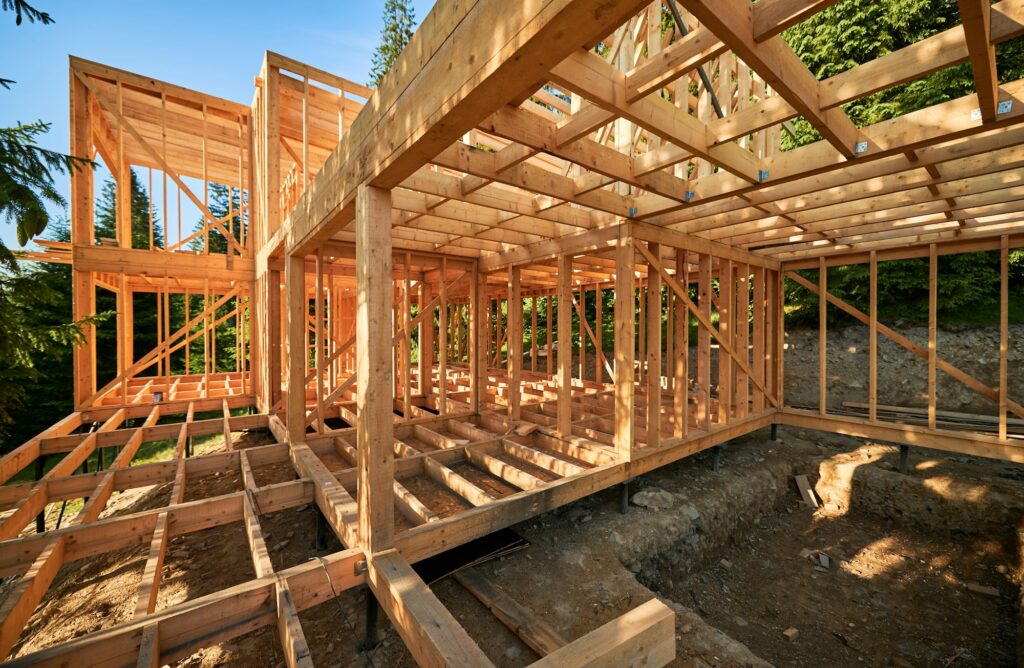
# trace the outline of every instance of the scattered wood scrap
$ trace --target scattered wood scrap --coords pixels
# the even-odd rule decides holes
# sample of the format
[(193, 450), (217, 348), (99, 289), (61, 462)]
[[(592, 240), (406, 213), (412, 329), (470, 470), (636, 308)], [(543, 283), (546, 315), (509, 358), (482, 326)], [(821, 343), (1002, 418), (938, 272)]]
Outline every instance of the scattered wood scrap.
[(803, 501), (807, 506), (814, 508), (819, 508), (820, 505), (806, 475), (801, 474), (794, 477)]

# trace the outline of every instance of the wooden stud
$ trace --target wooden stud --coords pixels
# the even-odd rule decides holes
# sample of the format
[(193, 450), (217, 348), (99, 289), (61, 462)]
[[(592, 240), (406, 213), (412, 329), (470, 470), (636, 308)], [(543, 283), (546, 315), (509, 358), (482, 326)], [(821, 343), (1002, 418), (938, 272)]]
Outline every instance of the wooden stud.
[(391, 350), (390, 339), (379, 335), (392, 329), (388, 317), (392, 310), (392, 260), (390, 226), (391, 212), (390, 191), (370, 186), (361, 186), (357, 192), (356, 218), (357, 250), (356, 254), (358, 302), (356, 315), (357, 397), (357, 425), (359, 532), (360, 545), (370, 554), (388, 549), (393, 543), (394, 519), (393, 485), (394, 477), (394, 456), (392, 448), (394, 433), (392, 414), (394, 389), (390, 356)]

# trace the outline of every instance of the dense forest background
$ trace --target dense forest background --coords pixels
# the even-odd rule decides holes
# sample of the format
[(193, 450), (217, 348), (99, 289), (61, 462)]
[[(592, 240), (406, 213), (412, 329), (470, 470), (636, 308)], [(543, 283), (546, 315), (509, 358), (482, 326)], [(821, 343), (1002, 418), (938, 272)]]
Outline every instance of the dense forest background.
[[(8, 450), (72, 411), (72, 347), (66, 343), (76, 338), (71, 319), (71, 269), (65, 264), (22, 263), (20, 267), (0, 269), (0, 448)], [(951, 0), (844, 0), (784, 33), (784, 37), (820, 80), (959, 24), (958, 4)], [(999, 269), (998, 254), (989, 252), (939, 258), (938, 318), (941, 325), (990, 325), (998, 322)], [(851, 103), (844, 107), (858, 125), (867, 125), (974, 92), (970, 66), (965, 63)], [(880, 316), (884, 321), (911, 324), (927, 322), (928, 260), (881, 262), (878, 275)], [(97, 291), (97, 345), (100, 385), (114, 375), (115, 296), (104, 290)], [(868, 303), (868, 269), (866, 265), (830, 268), (828, 279), (830, 291), (865, 311)], [(152, 293), (135, 296), (135, 350), (141, 354), (157, 343), (156, 298)], [(787, 327), (817, 324), (817, 298), (789, 281), (786, 296)], [(150, 202), (136, 175), (132, 175), (133, 247), (150, 246)], [(1010, 322), (1024, 322), (1024, 249), (1010, 253)], [(996, 48), (1001, 82), (1024, 78), (1024, 40), (1017, 39)], [(114, 237), (114, 185), (108, 181), (97, 198), (96, 237)], [(388, 0), (383, 37), (411, 33), (413, 16), (400, 0)], [(235, 369), (235, 335), (233, 319), (218, 329), (216, 360), (219, 370)], [(244, 195), (238, 191), (210, 183), (210, 210), (218, 217), (240, 208)], [(802, 119), (794, 121), (795, 134), (784, 134), (784, 150), (818, 140), (818, 134)], [(372, 77), (376, 82), (390, 66), (399, 51), (392, 48), (374, 61)], [(174, 296), (170, 306), (172, 331), (184, 324), (185, 297)], [(51, 223), (44, 238), (69, 241), (67, 221)], [(201, 372), (204, 364), (201, 340), (191, 350), (191, 372)], [(153, 244), (163, 246), (161, 212), (153, 211)], [(215, 232), (209, 236), (210, 252), (223, 252), (227, 240)], [(537, 299), (539, 329), (546, 330), (546, 298)], [(587, 293), (587, 319), (593, 323), (596, 310), (592, 292)], [(611, 318), (605, 316), (603, 341), (612, 346)], [(604, 314), (611, 314), (613, 294), (605, 290)], [(846, 316), (832, 308), (829, 317), (841, 326)], [(29, 355), (15, 341), (34, 341)], [(184, 373), (184, 358), (178, 357), (173, 373)], [(199, 295), (189, 306), (193, 314), (201, 310)], [(671, 14), (665, 13), (664, 30), (673, 30)], [(531, 322), (531, 301), (527, 302), (523, 322)], [(817, 271), (806, 271), (806, 277), (817, 282)], [(202, 252), (202, 236), (191, 247)], [(546, 345), (546, 336), (541, 332), (538, 344)], [(246, 223), (238, 220), (236, 230)]]

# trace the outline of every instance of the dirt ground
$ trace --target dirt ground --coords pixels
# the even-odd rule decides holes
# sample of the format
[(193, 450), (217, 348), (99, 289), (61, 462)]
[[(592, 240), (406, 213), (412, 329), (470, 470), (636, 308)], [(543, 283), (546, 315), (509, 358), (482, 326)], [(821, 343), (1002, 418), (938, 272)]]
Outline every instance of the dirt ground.
[[(766, 430), (737, 440), (723, 449), (721, 471), (712, 471), (708, 452), (665, 467), (631, 482), (632, 507), (626, 515), (618, 513), (619, 489), (611, 489), (514, 526), (531, 547), (476, 569), (571, 641), (657, 595), (676, 611), (677, 666), (852, 665), (939, 666), (1013, 666), (1021, 553), (1015, 530), (1024, 528), (1024, 480), (1023, 467), (915, 450), (909, 477), (896, 472), (897, 449), (837, 436), (781, 429), (782, 439), (771, 443)], [(124, 621), (132, 610), (145, 555), (145, 548), (114, 553), (65, 567), (33, 618), (19, 651), (24, 653)], [(159, 606), (172, 605), (252, 578), (252, 564), (240, 522), (174, 539), (169, 550)], [(389, 622), (382, 616), (379, 647), (368, 655), (358, 649), (364, 633), (366, 590), (359, 588), (299, 614), (317, 666), (414, 666), (414, 662)], [(538, 656), (450, 577), (432, 585), (433, 591), (498, 666), (525, 666)], [(325, 552), (315, 551), (315, 510), (306, 505), (260, 518), (275, 570), (341, 549), (331, 534)], [(276, 627), (266, 628), (202, 650), (178, 663), (184, 666), (282, 666)], [(430, 496), (440, 516), (469, 506), (455, 498), (442, 501), (440, 488), (424, 478), (402, 481), (413, 494)], [(807, 473), (829, 508), (815, 514), (801, 506), (792, 476)], [(230, 474), (189, 480), (189, 495), (238, 489), (241, 483)], [(254, 469), (260, 485), (289, 479), (288, 468), (277, 465)], [(830, 555), (829, 569), (820, 572), (802, 550)], [(483, 483), (487, 475), (457, 464), (456, 471)], [(997, 588), (998, 597), (966, 589), (966, 584)], [(508, 493), (499, 483), (487, 481), (495, 497)], [(793, 642), (781, 635), (790, 626), (800, 631)]]
[[(667, 568), (658, 583), (658, 593), (692, 607), (707, 621), (749, 647), (755, 654), (778, 665), (944, 666), (949, 665), (1014, 666), (1015, 621), (1013, 600), (1002, 576), (1012, 566), (1013, 546), (992, 538), (975, 537), (953, 542), (896, 527), (890, 522), (860, 512), (830, 519), (791, 504), (782, 512), (765, 517), (744, 540), (721, 552), (720, 562), (681, 580)], [(1000, 594), (979, 593), (966, 589), (968, 583), (994, 588)], [(783, 633), (795, 628), (799, 635), (791, 641)]]

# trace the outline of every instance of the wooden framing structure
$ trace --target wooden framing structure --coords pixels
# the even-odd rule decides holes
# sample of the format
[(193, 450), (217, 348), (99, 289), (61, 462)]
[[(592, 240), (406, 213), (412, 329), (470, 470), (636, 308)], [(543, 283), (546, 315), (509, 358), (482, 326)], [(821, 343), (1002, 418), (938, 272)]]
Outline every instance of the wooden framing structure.
[[(1024, 450), (1008, 431), (1008, 417), (1024, 410), (1008, 393), (1007, 254), (1024, 243), (1024, 81), (999, 83), (993, 46), (1024, 35), (1024, 1), (960, 2), (963, 25), (818, 82), (778, 34), (832, 3), (803, 0), (676, 0), (687, 30), (662, 32), (662, 1), (484, 0), (470, 4), (440, 0), (377, 91), (268, 51), (249, 106), (72, 57), (71, 63), (72, 152), (101, 158), (118, 182), (117, 239), (95, 239), (92, 174), (72, 176), (72, 243), (50, 244), (28, 258), (72, 264), (75, 316), (94, 312), (96, 289), (112, 290), (118, 298), (118, 374), (98, 381), (94, 331), (74, 354), (76, 412), (0, 459), (3, 482), (43, 457), (63, 454), (60, 464), (36, 482), (1, 487), (0, 573), (21, 578), (0, 612), (0, 649), (8, 653), (62, 563), (142, 541), (151, 546), (135, 620), (14, 660), (14, 663), (158, 665), (215, 642), (276, 622), (288, 665), (311, 664), (297, 612), (362, 583), (369, 586), (421, 665), (487, 665), (487, 657), (410, 568), (412, 563), (768, 425), (780, 423), (1024, 463)], [(944, 361), (935, 336), (936, 257), (981, 249), (1001, 254), (1002, 320), (998, 379), (976, 378)], [(257, 578), (170, 609), (155, 609), (162, 559), (170, 537), (234, 521), (245, 523)], [(662, 665), (675, 655), (671, 612), (653, 601), (541, 659), (552, 665)], [(821, 295), (820, 405), (802, 408), (785, 405), (783, 295), (786, 280)], [(865, 127), (855, 127), (841, 105), (961, 62), (970, 62), (978, 93)], [(828, 404), (827, 309), (837, 307), (870, 327), (870, 383), (865, 417), (838, 414)], [(929, 344), (923, 347), (878, 320), (875, 279), (879, 261), (930, 257), (932, 295)], [(275, 572), (265, 554), (260, 514), (314, 502), (346, 549), (321, 560)], [(198, 208), (206, 224), (191, 236), (180, 232), (136, 249), (127, 186), (133, 169), (156, 170), (166, 206), (169, 187)], [(887, 418), (878, 405), (877, 334), (894, 341), (928, 363), (928, 405), (922, 425)], [(989, 399), (998, 409), (992, 434), (951, 429), (936, 406), (936, 374), (941, 370)], [(102, 517), (112, 491), (174, 480), (167, 506), (125, 517)], [(230, 317), (240, 326), (233, 369), (204, 358), (201, 375), (180, 359)], [(871, 307), (866, 314), (827, 292), (829, 267), (869, 263)], [(157, 347), (138, 355), (131, 334), (133, 294), (157, 294), (162, 314)], [(185, 503), (181, 494), (187, 477), (225, 468), (240, 470), (244, 487), (230, 494)], [(70, 525), (31, 535), (23, 530), (48, 503), (84, 496), (90, 501)], [(439, 486), (465, 502), (463, 510), (442, 515), (409, 490), (413, 479)], [(165, 437), (178, 442), (173, 461), (130, 467), (140, 443)], [(783, 152), (780, 133), (798, 115), (822, 133), (822, 141)], [(299, 480), (259, 488), (252, 468), (287, 461)], [(259, 428), (271, 430), (277, 444), (235, 451), (230, 433)], [(220, 218), (209, 209), (209, 182), (237, 191), (239, 205)], [(187, 459), (189, 437), (220, 432), (226, 452)], [(183, 327), (171, 332), (169, 299), (203, 298)], [(108, 447), (119, 452), (108, 470), (75, 474), (90, 454)], [(498, 497), (452, 469), (466, 463), (508, 489)]]

